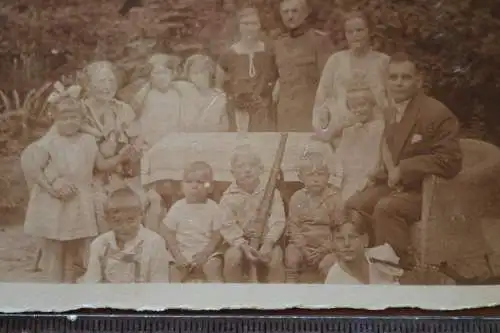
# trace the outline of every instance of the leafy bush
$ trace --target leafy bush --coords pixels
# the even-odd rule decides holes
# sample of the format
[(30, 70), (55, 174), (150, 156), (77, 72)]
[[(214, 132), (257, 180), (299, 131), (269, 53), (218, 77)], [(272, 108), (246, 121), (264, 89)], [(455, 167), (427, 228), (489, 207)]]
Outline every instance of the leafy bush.
[[(366, 10), (373, 21), (373, 40), (378, 49), (390, 53), (398, 49), (404, 49), (416, 56), (425, 72), (431, 93), (446, 103), (463, 121), (465, 133), (477, 130), (483, 132), (474, 135), (499, 143), (500, 124), (496, 117), (496, 107), (499, 103), (500, 94), (496, 92), (500, 82), (500, 5), (496, 0), (344, 0), (330, 1), (310, 0), (315, 12), (315, 25), (331, 34), (332, 39), (340, 49), (345, 46), (340, 15), (343, 10), (357, 6)], [(99, 1), (93, 0), (46, 0), (34, 4), (29, 0), (19, 0), (2, 10), (0, 20), (4, 25), (4, 32), (0, 45), (0, 71), (4, 79), (0, 84), (2, 90), (16, 89), (23, 92), (79, 67), (86, 61), (99, 58), (119, 59), (125, 55), (125, 44), (134, 36), (142, 35), (156, 37), (165, 50), (194, 48), (198, 45), (209, 45), (218, 35), (230, 14), (221, 11), (220, 1), (165, 0), (149, 0), (146, 4), (149, 8), (122, 18), (118, 12), (124, 0)], [(271, 29), (279, 27), (278, 0), (261, 1), (264, 28)]]

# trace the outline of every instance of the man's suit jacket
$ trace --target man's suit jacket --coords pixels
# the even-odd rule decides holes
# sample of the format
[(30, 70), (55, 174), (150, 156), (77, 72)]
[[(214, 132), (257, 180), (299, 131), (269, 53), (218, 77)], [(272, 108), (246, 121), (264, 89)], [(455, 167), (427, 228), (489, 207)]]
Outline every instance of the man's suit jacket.
[(455, 177), (462, 169), (462, 153), (459, 144), (458, 133), (460, 128), (458, 120), (450, 110), (440, 102), (420, 92), (409, 103), (401, 120), (387, 125), (385, 132), (385, 138), (394, 163), (399, 166), (401, 173), (401, 183), (405, 189), (421, 190), (422, 182), (427, 175), (436, 175), (449, 179)]

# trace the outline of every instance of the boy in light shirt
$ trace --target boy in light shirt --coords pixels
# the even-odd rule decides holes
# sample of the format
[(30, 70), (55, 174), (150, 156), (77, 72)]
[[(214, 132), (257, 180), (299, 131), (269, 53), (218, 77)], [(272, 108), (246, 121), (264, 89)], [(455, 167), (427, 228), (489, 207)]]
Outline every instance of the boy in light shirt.
[(175, 203), (165, 217), (162, 228), (162, 233), (174, 258), (175, 266), (171, 271), (173, 282), (183, 282), (196, 273), (202, 273), (206, 282), (222, 282), (222, 254), (217, 252), (222, 239), (220, 233), (222, 215), (217, 203), (208, 198), (213, 186), (213, 170), (206, 162), (198, 161), (190, 164), (184, 171), (182, 189), (185, 197)]
[(105, 216), (111, 230), (97, 237), (91, 244), (89, 260), (87, 271), (80, 281), (82, 283), (98, 283), (102, 282), (113, 283), (150, 283), (169, 282), (169, 263), (173, 260), (166, 250), (165, 241), (158, 234), (142, 226), (143, 210), (143, 204), (138, 194), (126, 186), (111, 193), (105, 206)]
[(278, 243), (283, 234), (285, 227), (285, 214), (283, 202), (278, 190), (275, 190), (269, 215), (264, 229), (263, 242), (259, 249), (253, 249), (249, 244), (249, 239), (254, 236), (256, 228), (254, 219), (265, 190), (265, 185), (260, 178), (263, 172), (263, 166), (260, 158), (248, 145), (237, 149), (231, 159), (231, 170), (235, 180), (224, 193), (219, 203), (224, 215), (224, 220), (221, 234), (229, 247), (224, 256), (224, 276), (226, 281), (235, 283), (242, 282), (246, 274), (245, 270), (250, 262), (261, 262), (266, 268), (266, 282), (282, 283), (284, 279), (283, 252)]
[(288, 224), (289, 243), (285, 249), (286, 283), (297, 283), (301, 269), (308, 267), (319, 269), (322, 275), (326, 276), (330, 267), (335, 261), (334, 255), (329, 253), (333, 242), (330, 230), (340, 214), (339, 195), (328, 183), (330, 174), (327, 164), (322, 154), (311, 152), (302, 157), (298, 169), (298, 177), (305, 186), (291, 197)]

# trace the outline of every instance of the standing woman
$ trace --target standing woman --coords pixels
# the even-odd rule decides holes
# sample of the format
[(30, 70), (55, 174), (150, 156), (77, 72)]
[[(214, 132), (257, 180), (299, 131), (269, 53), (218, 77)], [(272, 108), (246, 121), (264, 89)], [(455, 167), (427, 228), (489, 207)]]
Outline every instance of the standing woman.
[(215, 82), (220, 87), (224, 86), (229, 98), (229, 112), (233, 130), (241, 132), (250, 131), (254, 132), (269, 131), (274, 129), (271, 114), (271, 105), (272, 93), (277, 77), (277, 72), (272, 51), (262, 36), (260, 19), (258, 11), (255, 7), (247, 6), (239, 10), (238, 15), (240, 35), (240, 39), (235, 43), (220, 57), (219, 64), (220, 69)]
[[(390, 57), (383, 53), (373, 50), (370, 43), (370, 26), (368, 17), (362, 11), (353, 11), (345, 14), (344, 24), (345, 34), (349, 48), (335, 53), (329, 58), (323, 70), (316, 94), (313, 116), (313, 126), (316, 132), (320, 132), (329, 126), (333, 125), (338, 128), (338, 135), (347, 124), (342, 124), (347, 120), (341, 115), (343, 107), (337, 107), (344, 101), (347, 83), (354, 77), (361, 77), (369, 83), (379, 106), (384, 107), (388, 104), (384, 78)], [(379, 114), (376, 118), (385, 118), (385, 114)]]

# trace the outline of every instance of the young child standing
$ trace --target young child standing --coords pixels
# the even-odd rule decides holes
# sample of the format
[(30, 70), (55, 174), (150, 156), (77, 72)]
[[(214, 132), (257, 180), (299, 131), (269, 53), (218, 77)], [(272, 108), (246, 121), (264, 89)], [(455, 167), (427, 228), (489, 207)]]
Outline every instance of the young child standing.
[(37, 163), (27, 170), (33, 183), (25, 221), (25, 232), (30, 235), (44, 239), (44, 253), (51, 278), (54, 282), (75, 282), (78, 274), (76, 267), (83, 264), (83, 253), (87, 241), (92, 237), (96, 236), (98, 231), (94, 201), (93, 172), (95, 168), (103, 171), (110, 170), (129, 157), (131, 146), (124, 146), (116, 156), (106, 159), (100, 154), (94, 137), (81, 131), (81, 127), (84, 122), (84, 112), (82, 102), (71, 97), (63, 97), (54, 106), (55, 123), (50, 133), (30, 147), (31, 153), (37, 156), (31, 160)]
[(111, 230), (98, 237), (91, 243), (88, 267), (86, 272), (79, 282), (84, 283), (154, 283), (169, 282), (169, 263), (172, 259), (166, 249), (165, 242), (161, 236), (141, 225), (143, 214), (143, 205), (137, 193), (126, 186), (111, 193), (105, 205), (105, 214)]
[(403, 270), (398, 267), (399, 259), (389, 244), (367, 249), (369, 241), (367, 216), (356, 210), (348, 210), (345, 215), (344, 220), (335, 225), (333, 229), (334, 248), (338, 261), (330, 268), (324, 284), (399, 284), (398, 279), (403, 275)]
[(269, 216), (264, 231), (262, 246), (257, 250), (250, 247), (249, 240), (255, 233), (254, 219), (265, 190), (265, 183), (260, 178), (263, 172), (263, 166), (260, 158), (249, 146), (237, 148), (231, 159), (231, 170), (235, 180), (224, 193), (220, 202), (220, 206), (223, 211), (224, 217), (221, 233), (229, 247), (224, 256), (224, 275), (226, 282), (242, 283), (248, 263), (258, 261), (268, 268), (267, 282), (278, 283), (284, 281), (283, 262), (283, 253), (278, 243), (285, 229), (285, 215), (284, 206), (279, 191), (275, 190)]
[(298, 178), (304, 184), (304, 188), (298, 191), (291, 197), (289, 214), (288, 231), (289, 243), (286, 248), (285, 256), (286, 278), (287, 283), (298, 283), (298, 276), (301, 268), (309, 266), (319, 268), (324, 277), (335, 260), (330, 252), (332, 245), (331, 228), (339, 216), (339, 198), (337, 193), (328, 183), (330, 173), (327, 165), (321, 153), (312, 152), (306, 154), (301, 160), (298, 170)]
[(378, 171), (382, 164), (382, 141), (385, 124), (383, 119), (379, 119), (375, 118), (376, 100), (369, 85), (362, 80), (352, 80), (347, 88), (346, 106), (351, 118), (351, 123), (343, 129), (341, 138), (336, 153), (339, 162), (337, 171), (337, 175), (341, 180), (341, 196), (344, 203), (355, 193), (363, 190), (371, 184), (373, 178)]
[(217, 204), (212, 200), (208, 198), (213, 186), (213, 171), (210, 165), (201, 161), (190, 163), (184, 171), (182, 186), (184, 198), (174, 203), (164, 220), (165, 229), (162, 233), (166, 239), (167, 245), (174, 258), (176, 267), (172, 271), (172, 282), (182, 282), (186, 280), (197, 272), (203, 274), (207, 282), (222, 282), (222, 262), (221, 253), (217, 252), (222, 240), (220, 233), (222, 214)]

